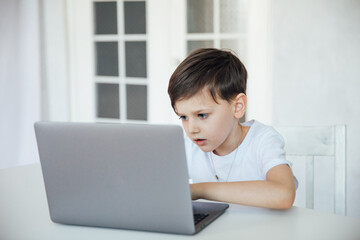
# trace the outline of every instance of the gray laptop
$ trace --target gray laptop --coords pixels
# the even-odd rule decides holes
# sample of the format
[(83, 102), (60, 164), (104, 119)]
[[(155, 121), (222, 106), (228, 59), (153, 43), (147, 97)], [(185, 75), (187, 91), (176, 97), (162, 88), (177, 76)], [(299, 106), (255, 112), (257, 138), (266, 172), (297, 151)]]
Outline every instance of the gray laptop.
[(190, 192), (185, 154), (183, 132), (180, 126), (172, 125), (74, 123), (36, 122), (35, 128), (41, 164), (51, 218), (53, 222), (65, 224), (126, 229), (184, 234), (195, 234), (224, 212), (230, 205), (219, 203), (192, 201)]

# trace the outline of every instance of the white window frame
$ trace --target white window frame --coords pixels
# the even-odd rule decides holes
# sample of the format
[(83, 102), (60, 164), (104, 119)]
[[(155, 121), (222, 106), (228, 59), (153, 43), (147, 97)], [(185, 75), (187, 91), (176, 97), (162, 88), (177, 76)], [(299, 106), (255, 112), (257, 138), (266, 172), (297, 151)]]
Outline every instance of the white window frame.
[[(120, 117), (119, 119), (109, 118), (100, 118), (95, 116), (96, 121), (103, 122), (115, 122), (138, 123), (143, 123), (148, 121), (146, 120), (133, 120), (127, 119), (127, 98), (126, 85), (138, 85), (145, 86), (148, 90), (148, 76), (145, 78), (127, 77), (126, 74), (125, 47), (125, 42), (130, 41), (143, 41), (147, 44), (149, 39), (147, 33), (143, 34), (125, 34), (124, 26), (125, 26), (124, 20), (123, 9), (125, 0), (92, 0), (92, 5), (96, 2), (117, 2), (117, 30), (118, 34), (110, 35), (95, 35), (93, 32), (93, 43), (99, 42), (103, 42), (114, 41), (118, 43), (118, 54), (119, 60), (118, 62), (119, 76), (96, 76), (94, 71), (94, 86), (98, 83), (110, 83), (119, 84), (119, 95)], [(126, 0), (126, 2), (143, 2), (147, 5), (147, 0)], [(149, 99), (147, 99), (147, 110), (148, 106)], [(146, 71), (148, 74), (148, 63)], [(146, 54), (148, 58), (148, 50)], [(96, 107), (94, 104), (94, 108)]]
[[(125, 77), (125, 59), (119, 59), (120, 84), (136, 84), (147, 85), (148, 103), (148, 123), (170, 123), (174, 122), (174, 114), (167, 93), (167, 85), (172, 69), (169, 38), (169, 34), (171, 13), (167, 11), (159, 11), (159, 9), (169, 9), (171, 5), (171, 1), (163, 0), (146, 0), (147, 28), (147, 32), (145, 38), (143, 34), (137, 35), (125, 35), (95, 36), (93, 33), (93, 0), (83, 1), (77, 0), (73, 1), (67, 0), (68, 31), (69, 66), (70, 98), (71, 113), (70, 121), (132, 122), (145, 122), (133, 120), (102, 119), (96, 117), (95, 88), (95, 82), (103, 83), (119, 83), (118, 77), (95, 77), (94, 52), (94, 42), (99, 40), (110, 41), (112, 40), (119, 41), (123, 44), (119, 44), (119, 51), (123, 51), (124, 44), (126, 40), (142, 41), (146, 40), (147, 48), (147, 80), (143, 79)], [(120, 101), (121, 117), (125, 116), (126, 110), (126, 101)], [(123, 18), (118, 15), (118, 28), (123, 27)], [(118, 7), (122, 7), (122, 0), (118, 2)], [(120, 91), (125, 91), (125, 88), (120, 86)], [(124, 92), (119, 93), (125, 97)], [(117, 30), (122, 33), (122, 28)]]

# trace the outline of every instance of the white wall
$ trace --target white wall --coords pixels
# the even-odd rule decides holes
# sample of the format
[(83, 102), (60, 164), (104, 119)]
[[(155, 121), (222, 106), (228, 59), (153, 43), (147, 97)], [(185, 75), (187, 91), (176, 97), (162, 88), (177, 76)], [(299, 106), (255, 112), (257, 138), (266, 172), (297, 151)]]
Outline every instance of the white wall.
[(247, 91), (248, 102), (247, 106), (246, 117), (248, 120), (253, 119), (266, 123), (272, 123), (272, 86), (271, 65), (272, 51), (271, 53), (272, 45), (272, 30), (271, 26), (272, 22), (271, 8), (272, 8), (271, 1), (267, 0), (258, 0), (256, 1), (250, 1), (249, 7), (248, 36), (248, 54), (247, 52), (248, 59), (246, 67), (248, 72)]
[(173, 54), (174, 49), (171, 45), (169, 34), (171, 27), (171, 21), (176, 13), (169, 11), (163, 11), (159, 14), (159, 9), (170, 9), (174, 3), (174, 1), (163, 0), (147, 1), (147, 26), (149, 39), (147, 44), (148, 50), (148, 76), (149, 80), (148, 91), (148, 121), (151, 123), (169, 123), (174, 115), (167, 92), (167, 84), (174, 67), (174, 61), (168, 61), (174, 58)]
[(40, 119), (41, 110), (40, 95), (41, 76), (40, 67), (40, 45), (38, 0), (23, 0), (21, 1), (0, 1), (0, 168), (4, 168), (9, 167), (36, 162), (38, 161), (38, 157), (33, 127), (33, 123)]
[(43, 82), (43, 120), (60, 121), (66, 121), (70, 120), (70, 94), (69, 71), (70, 64), (69, 62), (68, 43), (67, 39), (68, 33), (66, 1), (64, 0), (41, 0), (40, 3), (42, 34), (42, 40)]
[(273, 91), (272, 104), (272, 124), (281, 125), (322, 125), (347, 124), (347, 215), (360, 217), (360, 132), (360, 92), (360, 1), (344, 0), (340, 1), (322, 0), (301, 0), (295, 1), (273, 0), (272, 11), (272, 41), (273, 53), (271, 58)]

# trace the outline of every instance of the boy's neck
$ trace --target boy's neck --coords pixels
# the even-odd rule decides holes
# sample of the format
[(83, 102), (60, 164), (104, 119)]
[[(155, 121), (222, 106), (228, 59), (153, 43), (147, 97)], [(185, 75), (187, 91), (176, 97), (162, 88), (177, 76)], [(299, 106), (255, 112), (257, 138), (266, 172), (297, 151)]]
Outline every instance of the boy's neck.
[(220, 156), (224, 156), (229, 154), (238, 148), (241, 144), (245, 138), (249, 129), (249, 127), (242, 126), (239, 122), (238, 127), (234, 132), (234, 136), (231, 138), (235, 139), (231, 141), (225, 145), (213, 151), (214, 154)]

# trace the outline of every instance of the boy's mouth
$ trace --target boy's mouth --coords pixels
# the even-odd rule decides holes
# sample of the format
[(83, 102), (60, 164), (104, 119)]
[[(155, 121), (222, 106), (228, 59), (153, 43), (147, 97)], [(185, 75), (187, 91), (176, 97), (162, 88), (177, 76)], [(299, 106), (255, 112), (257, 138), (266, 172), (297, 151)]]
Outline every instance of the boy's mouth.
[(200, 139), (194, 139), (195, 143), (199, 146), (203, 146), (205, 144), (206, 140), (207, 139), (202, 139), (198, 138)]

